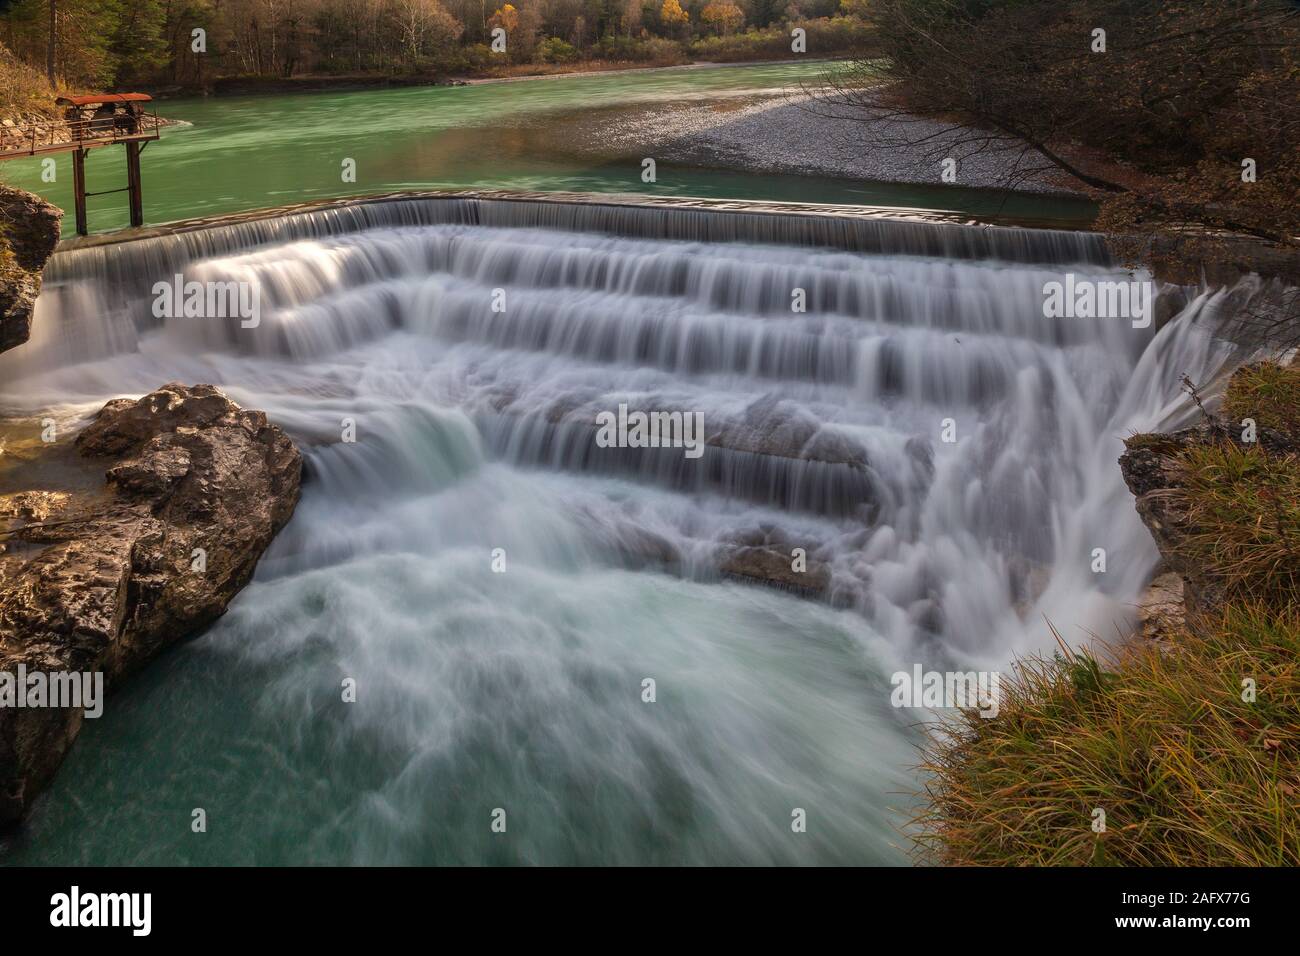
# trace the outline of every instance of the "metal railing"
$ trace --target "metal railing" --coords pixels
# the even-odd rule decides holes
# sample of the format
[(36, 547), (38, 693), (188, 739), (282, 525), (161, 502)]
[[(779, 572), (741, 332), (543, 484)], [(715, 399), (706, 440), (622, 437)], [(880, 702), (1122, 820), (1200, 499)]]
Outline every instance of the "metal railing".
[(133, 114), (120, 113), (109, 116), (80, 120), (51, 120), (11, 126), (0, 126), (0, 158), (36, 155), (40, 153), (64, 151), (79, 148), (88, 148), (124, 142), (159, 139), (160, 122), (156, 112)]

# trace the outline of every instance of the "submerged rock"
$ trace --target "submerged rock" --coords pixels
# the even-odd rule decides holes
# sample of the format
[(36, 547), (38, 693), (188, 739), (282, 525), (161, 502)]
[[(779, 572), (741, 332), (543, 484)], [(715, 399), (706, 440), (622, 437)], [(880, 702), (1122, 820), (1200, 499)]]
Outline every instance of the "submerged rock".
[(725, 577), (761, 584), (792, 592), (801, 596), (819, 598), (826, 597), (831, 583), (831, 569), (818, 554), (819, 547), (815, 544), (810, 548), (808, 542), (795, 542), (777, 527), (765, 524), (733, 535), (721, 543), (719, 554), (719, 571)]
[[(109, 688), (169, 645), (215, 621), (250, 579), (264, 550), (291, 516), (299, 496), (301, 457), (289, 438), (260, 411), (242, 410), (213, 386), (169, 384), (141, 399), (110, 401), (75, 441), (82, 456), (106, 459), (109, 495), (91, 500), (69, 499), (50, 509), (49, 498), (28, 493), (0, 498), (0, 519), (9, 517), (7, 536), (19, 544), (26, 559), (0, 578), (0, 674), (25, 671), (100, 673)], [(81, 727), (83, 708), (0, 706), (0, 825), (17, 821), (52, 777)]]

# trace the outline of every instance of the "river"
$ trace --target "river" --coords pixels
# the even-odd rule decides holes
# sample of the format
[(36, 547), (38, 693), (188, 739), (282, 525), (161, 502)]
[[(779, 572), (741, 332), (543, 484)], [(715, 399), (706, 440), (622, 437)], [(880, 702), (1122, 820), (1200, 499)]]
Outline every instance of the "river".
[[(974, 215), (1085, 221), (1092, 207), (1084, 201), (1011, 195), (987, 190), (865, 182), (821, 177), (747, 174), (724, 170), (660, 166), (655, 183), (642, 182), (641, 155), (626, 155), (597, 143), (574, 143), (564, 134), (572, 122), (600, 109), (611, 117), (673, 102), (781, 95), (818, 80), (829, 64), (808, 63), (583, 74), (477, 85), (159, 101), (158, 113), (193, 125), (169, 128), (143, 153), (145, 216), (149, 224), (332, 197), (418, 188), (509, 188), (880, 205), (959, 210)], [(71, 161), (67, 153), (57, 158), (57, 182), (45, 183), (38, 160), (4, 163), (6, 180), (71, 210)], [(87, 162), (89, 192), (119, 189), (126, 183), (122, 148), (92, 150)], [(125, 193), (90, 197), (88, 208), (91, 231), (116, 230), (128, 226)], [(355, 182), (343, 179), (343, 160), (355, 161)]]
[[(143, 393), (166, 381), (215, 382), (244, 406), (264, 409), (304, 447), (308, 473), (299, 510), (223, 620), (160, 659), (108, 701), (24, 826), (0, 845), (0, 861), (20, 863), (819, 863), (904, 864), (919, 711), (890, 706), (890, 675), (899, 669), (1007, 668), (1014, 655), (1052, 647), (1046, 616), (1073, 642), (1124, 624), (1156, 555), (1115, 467), (1124, 434), (1163, 422), (1180, 406), (1179, 375), (1205, 380), (1230, 357), (1203, 329), (1204, 297), (1158, 331), (1111, 320), (1044, 321), (1041, 290), (1064, 271), (1118, 279), (1091, 236), (915, 224), (730, 218), (725, 242), (712, 236), (725, 213), (434, 199), (386, 203), (60, 254), (48, 269), (31, 343), (0, 358), (0, 414), (78, 422), (112, 396)], [(154, 197), (182, 216), (300, 197), (290, 173), (325, 145), (325, 130), (266, 99), (196, 104), (188, 160)], [(636, 455), (591, 445), (593, 415), (620, 405), (698, 411), (718, 435), (695, 470), (677, 448)], [(178, 271), (199, 279), (251, 281), (264, 291), (260, 326), (153, 318), (150, 287)], [(719, 569), (735, 548), (757, 545), (784, 556), (802, 546), (832, 582), (820, 601), (723, 577)], [(410, 186), (424, 130), (360, 112), (348, 134), (369, 143), (362, 163), (392, 163), (382, 188)], [(501, 96), (502, 86), (311, 97), (337, 106), (394, 97), (413, 126), (423, 104), (458, 95)], [(721, 71), (601, 78), (598, 85), (727, 83)], [(511, 94), (544, 106), (567, 81), (510, 84)], [(219, 114), (242, 111), (249, 130), (204, 140)], [(593, 184), (556, 170), (527, 186)], [(1109, 550), (1107, 574), (1089, 568), (1095, 547)], [(332, 195), (328, 154), (314, 195)], [(521, 185), (486, 159), (479, 174)], [(807, 292), (808, 312), (791, 312), (794, 288)], [(343, 419), (357, 423), (357, 442), (341, 441)], [(194, 809), (206, 811), (207, 832), (192, 832)], [(357, 702), (340, 698), (346, 678), (356, 681)], [(249, 165), (251, 148), (278, 159)]]

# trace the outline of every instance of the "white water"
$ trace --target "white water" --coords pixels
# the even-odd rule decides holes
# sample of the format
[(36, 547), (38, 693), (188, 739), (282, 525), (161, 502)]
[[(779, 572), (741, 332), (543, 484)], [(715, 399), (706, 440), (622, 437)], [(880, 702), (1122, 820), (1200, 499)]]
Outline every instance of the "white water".
[[(865, 253), (828, 249), (827, 234), (754, 227), (754, 242), (691, 241), (731, 228), (699, 215), (671, 227), (624, 209), (619, 237), (558, 206), (552, 222), (532, 207), (475, 216), (398, 214), (361, 223), (303, 219), (61, 256), (38, 306), (34, 341), (0, 359), (3, 412), (74, 422), (113, 396), (141, 394), (166, 381), (211, 382), (285, 427), (307, 452), (308, 478), (300, 508), (226, 618), (169, 662), (170, 676), (121, 695), (123, 716), (92, 733), (181, 736), (143, 770), (83, 743), (31, 824), (30, 859), (163, 859), (196, 851), (141, 821), (140, 806), (188, 805), (197, 778), (239, 823), (242, 835), (196, 858), (210, 861), (877, 862), (901, 860), (897, 845), (915, 714), (889, 708), (887, 675), (896, 669), (1005, 668), (1012, 656), (1052, 646), (1046, 617), (1072, 642), (1123, 628), (1156, 557), (1115, 466), (1124, 436), (1181, 415), (1180, 375), (1204, 382), (1231, 357), (1205, 330), (1214, 302), (1203, 296), (1157, 334), (1120, 320), (1043, 319), (1042, 286), (1065, 273), (1109, 275), (1088, 239), (1010, 230), (982, 238), (953, 227), (879, 229)], [(711, 445), (698, 463), (674, 449), (624, 452), (594, 447), (595, 413), (619, 406), (703, 412)], [(739, 539), (802, 548), (831, 571), (831, 591), (820, 602), (718, 579), (718, 567)], [(183, 268), (186, 279), (253, 280), (262, 290), (262, 324), (150, 317), (149, 286)], [(99, 785), (123, 796), (89, 814), (78, 809), (76, 787)], [(336, 703), (341, 676), (356, 677), (363, 698), (344, 713)], [(486, 826), (492, 807), (511, 813), (511, 839), (495, 839)], [(238, 710), (225, 736), (207, 729), (208, 710)], [(809, 809), (809, 833), (790, 834), (790, 808)], [(658, 681), (659, 702), (640, 701), (642, 678)], [(807, 314), (790, 312), (793, 288), (807, 290)], [(358, 442), (340, 443), (342, 419), (356, 420)], [(1107, 549), (1108, 572), (1091, 572), (1093, 548)], [(507, 573), (491, 573), (491, 549), (505, 549)], [(939, 441), (946, 418), (956, 421), (957, 443)], [(492, 289), (505, 288), (506, 312), (491, 311)]]

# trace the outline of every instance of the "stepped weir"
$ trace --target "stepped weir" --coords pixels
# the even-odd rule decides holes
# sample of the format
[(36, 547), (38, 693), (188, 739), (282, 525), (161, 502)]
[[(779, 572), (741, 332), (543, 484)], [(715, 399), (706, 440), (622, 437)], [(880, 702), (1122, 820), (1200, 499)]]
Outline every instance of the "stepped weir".
[[(905, 765), (907, 732), (889, 706), (885, 675), (900, 667), (995, 669), (1052, 641), (1045, 617), (1072, 641), (1122, 626), (1158, 557), (1115, 466), (1126, 434), (1176, 423), (1186, 412), (1179, 378), (1205, 381), (1240, 356), (1213, 334), (1223, 293), (1183, 289), (1148, 329), (1110, 318), (1046, 319), (1043, 288), (1068, 272), (1081, 279), (1127, 279), (1093, 234), (828, 214), (817, 209), (739, 210), (601, 198), (582, 203), (497, 194), (393, 197), (165, 230), (131, 241), (71, 241), (51, 261), (29, 345), (0, 357), (0, 409), (74, 424), (109, 398), (144, 393), (167, 381), (212, 382), (287, 429), (308, 460), (302, 505), (228, 615), (200, 642), (186, 696), (160, 696), (147, 719), (171, 720), (248, 682), (263, 689), (238, 714), (239, 732), (269, 755), (263, 773), (326, 774), (318, 839), (356, 861), (401, 861), (410, 841), (390, 820), (456, 819), (465, 793), (558, 807), (563, 821), (517, 859), (565, 860), (575, 831), (608, 862), (652, 859), (766, 861), (885, 859), (895, 775), (880, 768)], [(597, 421), (618, 408), (702, 415), (704, 454), (597, 442)], [(260, 323), (156, 315), (154, 287), (184, 280), (257, 285)], [(342, 722), (315, 720), (309, 688), (337, 686), (337, 674), (355, 675), (375, 704)], [(635, 843), (639, 824), (682, 809), (709, 825), (669, 853)], [(799, 845), (752, 821), (789, 803), (819, 807), (818, 833)], [(398, 768), (378, 782), (322, 758), (358, 744)], [(490, 845), (431, 848), (438, 859), (491, 859)], [(650, 675), (669, 704), (650, 709), (632, 692)], [(609, 782), (589, 803), (549, 799)], [(514, 758), (544, 753), (544, 771), (527, 773)], [(315, 815), (289, 803), (257, 812)], [(1091, 569), (1096, 548), (1108, 553), (1106, 574)]]

